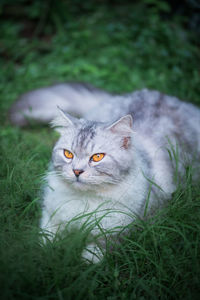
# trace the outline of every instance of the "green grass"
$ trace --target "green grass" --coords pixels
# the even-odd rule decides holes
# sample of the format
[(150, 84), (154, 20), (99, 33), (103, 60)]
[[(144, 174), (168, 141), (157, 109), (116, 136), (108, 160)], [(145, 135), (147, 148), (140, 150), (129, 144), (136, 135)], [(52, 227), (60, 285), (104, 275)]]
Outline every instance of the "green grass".
[(108, 252), (100, 265), (87, 265), (79, 258), (85, 243), (85, 232), (67, 232), (55, 242), (41, 246), (38, 226), (40, 215), (39, 195), (42, 178), (51, 155), (51, 150), (57, 137), (49, 128), (30, 128), (21, 130), (12, 126), (9, 122), (7, 115), (8, 109), (19, 95), (28, 90), (56, 82), (70, 80), (90, 82), (98, 87), (114, 92), (126, 92), (145, 87), (156, 89), (200, 105), (199, 49), (193, 35), (185, 30), (178, 19), (160, 17), (160, 10), (146, 6), (147, 0), (133, 5), (111, 6), (100, 5), (89, 12), (68, 14), (67, 20), (59, 19), (59, 14), (54, 14), (53, 30), (47, 26), (42, 29), (42, 36), (26, 37), (21, 33), (27, 24), (22, 20), (2, 19), (1, 24), (1, 46), (0, 117), (1, 121), (0, 140), (0, 198), (1, 203), (0, 226), (0, 289), (1, 299), (105, 299), (109, 300), (120, 299), (199, 299), (200, 293), (200, 190), (199, 185), (194, 183), (188, 173), (186, 186), (178, 189), (174, 194), (167, 207), (152, 220), (137, 221), (136, 229), (123, 238), (121, 244), (113, 246), (112, 252)]

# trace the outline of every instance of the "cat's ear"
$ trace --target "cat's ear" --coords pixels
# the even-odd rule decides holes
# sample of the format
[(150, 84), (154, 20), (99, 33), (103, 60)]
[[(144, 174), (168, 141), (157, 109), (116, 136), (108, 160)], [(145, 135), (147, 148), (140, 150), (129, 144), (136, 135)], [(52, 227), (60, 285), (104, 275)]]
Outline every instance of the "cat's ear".
[(125, 149), (127, 149), (130, 147), (131, 143), (131, 138), (133, 131), (133, 119), (131, 115), (127, 115), (123, 117), (122, 117), (118, 120), (107, 127), (107, 131), (108, 130), (113, 133), (121, 136), (122, 138), (122, 143), (121, 147)]
[(77, 118), (73, 117), (67, 113), (63, 111), (60, 107), (57, 107), (57, 116), (52, 120), (50, 124), (53, 128), (60, 133), (65, 129), (71, 127), (75, 127), (79, 120)]
[(125, 133), (125, 135), (133, 132), (133, 119), (131, 115), (127, 115), (123, 117), (122, 117), (118, 120), (113, 123), (107, 127), (107, 129), (114, 133), (118, 133), (124, 135)]

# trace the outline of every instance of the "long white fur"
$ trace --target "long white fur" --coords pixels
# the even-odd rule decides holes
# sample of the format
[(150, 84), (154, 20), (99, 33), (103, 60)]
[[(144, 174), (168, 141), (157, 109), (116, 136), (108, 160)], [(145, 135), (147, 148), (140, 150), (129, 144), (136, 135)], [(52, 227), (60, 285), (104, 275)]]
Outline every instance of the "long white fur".
[[(192, 104), (182, 102), (174, 97), (163, 95), (156, 91), (144, 90), (125, 95), (112, 95), (94, 88), (79, 84), (62, 84), (34, 91), (23, 96), (11, 109), (11, 121), (20, 126), (27, 125), (27, 117), (41, 122), (52, 121), (52, 125), (61, 135), (53, 150), (52, 161), (46, 175), (46, 182), (43, 194), (43, 204), (41, 224), (42, 229), (53, 234), (62, 229), (68, 224), (72, 226), (81, 226), (87, 217), (76, 218), (79, 216), (93, 212), (93, 219), (102, 217), (100, 224), (103, 229), (110, 230), (128, 225), (133, 221), (134, 215), (143, 216), (146, 202), (148, 199), (150, 208), (158, 202), (170, 197), (171, 193), (175, 190), (176, 184), (173, 179), (173, 165), (165, 148), (175, 147), (177, 142), (183, 158), (185, 150), (189, 148), (188, 157), (192, 157), (191, 153), (199, 155), (200, 151), (200, 110)], [(97, 262), (101, 257), (101, 252), (96, 244), (90, 244), (88, 250), (83, 251), (83, 257), (91, 261)], [(96, 153), (106, 153), (105, 157), (99, 163), (91, 162), (90, 157)], [(69, 160), (63, 155), (63, 149), (68, 149), (74, 153), (74, 158)], [(76, 115), (81, 115), (83, 119), (78, 119), (58, 110), (57, 105), (68, 112), (72, 112)], [(78, 182), (72, 169), (80, 169), (84, 170)], [(155, 182), (149, 200), (147, 196), (152, 181)], [(99, 226), (94, 226), (92, 234), (99, 235)], [(84, 138), (87, 139), (87, 135), (91, 137), (84, 147)], [(180, 164), (180, 173), (184, 166)]]

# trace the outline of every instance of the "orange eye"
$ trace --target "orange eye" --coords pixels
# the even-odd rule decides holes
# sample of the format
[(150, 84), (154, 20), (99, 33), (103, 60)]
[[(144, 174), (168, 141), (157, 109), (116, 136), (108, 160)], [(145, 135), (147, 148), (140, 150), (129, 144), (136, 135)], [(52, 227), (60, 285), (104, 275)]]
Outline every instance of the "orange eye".
[(94, 154), (91, 158), (90, 160), (96, 162), (100, 161), (104, 158), (105, 154), (103, 153), (96, 153), (98, 154)]
[(73, 159), (73, 154), (69, 151), (65, 149), (64, 148), (64, 153), (65, 157), (69, 159)]

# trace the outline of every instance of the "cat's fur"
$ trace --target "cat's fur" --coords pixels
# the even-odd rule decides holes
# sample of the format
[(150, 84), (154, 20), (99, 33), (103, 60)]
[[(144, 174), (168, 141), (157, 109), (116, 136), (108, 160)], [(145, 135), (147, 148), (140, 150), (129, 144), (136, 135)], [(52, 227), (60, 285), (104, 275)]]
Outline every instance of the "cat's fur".
[[(88, 213), (93, 212), (93, 219), (103, 217), (100, 222), (100, 228), (110, 230), (125, 226), (132, 222), (134, 215), (143, 216), (147, 200), (149, 208), (158, 204), (159, 200), (168, 198), (175, 189), (176, 185), (173, 179), (173, 165), (168, 150), (178, 145), (179, 157), (179, 173), (183, 172), (184, 163), (191, 162), (192, 158), (200, 153), (200, 110), (192, 104), (182, 102), (176, 98), (164, 95), (156, 91), (143, 90), (124, 95), (112, 95), (84, 84), (69, 83), (56, 85), (27, 93), (13, 105), (10, 116), (13, 123), (22, 126), (26, 125), (29, 118), (42, 122), (52, 121), (52, 125), (59, 131), (60, 137), (53, 150), (52, 161), (46, 176), (46, 183), (43, 195), (43, 209), (41, 223), (41, 228), (52, 233), (56, 233), (58, 229), (61, 230), (70, 222), (74, 225), (79, 226), (86, 220)], [(92, 261), (97, 261), (100, 255), (99, 248), (94, 244), (89, 244), (89, 251), (84, 251), (82, 256)], [(105, 153), (104, 158), (98, 162), (91, 161), (91, 156), (96, 153)], [(57, 104), (65, 111), (81, 116), (84, 119), (78, 119), (58, 110)], [(67, 149), (74, 154), (73, 159), (68, 159), (64, 156), (63, 149)], [(73, 169), (85, 171), (78, 177), (74, 175)], [(99, 228), (97, 224), (91, 232), (98, 236)], [(149, 189), (151, 185), (151, 192), (149, 197)], [(76, 221), (70, 221), (77, 216)], [(82, 214), (87, 214), (79, 218)]]

